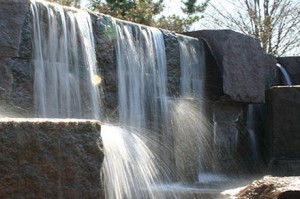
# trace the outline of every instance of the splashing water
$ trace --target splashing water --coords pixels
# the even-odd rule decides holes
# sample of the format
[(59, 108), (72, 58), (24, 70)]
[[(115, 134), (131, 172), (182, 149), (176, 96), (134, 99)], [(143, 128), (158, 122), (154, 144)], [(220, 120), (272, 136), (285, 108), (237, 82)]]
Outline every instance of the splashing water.
[[(107, 199), (140, 198), (147, 198), (151, 199), (164, 198), (176, 198), (176, 195), (171, 192), (163, 192), (156, 190), (157, 185), (164, 183), (167, 177), (162, 171), (164, 171), (168, 168), (162, 168), (162, 161), (158, 155), (146, 145), (145, 139), (140, 132), (137, 132), (116, 126), (106, 125), (102, 125), (102, 131), (105, 132), (102, 136), (105, 149), (105, 157), (103, 171), (106, 195)], [(150, 139), (146, 139), (148, 143)]]
[[(116, 49), (118, 76), (119, 108), (119, 122), (121, 127), (110, 125), (102, 125), (102, 136), (104, 144), (105, 156), (103, 169), (106, 197), (110, 199), (137, 198), (179, 198), (171, 191), (160, 191), (157, 186), (171, 181), (172, 166), (174, 161), (171, 153), (175, 135), (175, 143), (182, 139), (186, 141), (184, 148), (192, 143), (192, 150), (186, 153), (195, 153), (193, 158), (204, 159), (198, 155), (203, 152), (206, 140), (200, 140), (204, 134), (203, 116), (197, 112), (200, 104), (197, 102), (195, 106), (184, 100), (173, 101), (171, 109), (167, 94), (167, 77), (165, 47), (163, 35), (158, 29), (113, 21), (116, 32)], [(102, 110), (101, 105), (99, 88), (101, 84), (101, 77), (97, 74), (94, 41), (90, 16), (84, 11), (62, 9), (62, 7), (42, 2), (32, 1), (33, 27), (34, 31), (33, 44), (33, 63), (35, 70), (35, 77), (34, 90), (37, 115), (41, 117), (78, 118), (84, 118), (103, 119), (101, 115)], [(202, 64), (203, 50), (198, 53), (202, 46), (195, 40), (191, 47), (187, 40), (181, 38), (182, 80), (182, 96), (199, 98), (202, 92), (201, 83), (201, 68), (196, 68)], [(179, 165), (186, 154), (181, 153), (175, 162)], [(196, 161), (197, 170), (206, 166), (200, 161)], [(193, 172), (193, 178), (197, 178), (197, 172)], [(171, 118), (173, 123), (172, 128), (170, 122)], [(179, 167), (183, 167), (182, 163)]]

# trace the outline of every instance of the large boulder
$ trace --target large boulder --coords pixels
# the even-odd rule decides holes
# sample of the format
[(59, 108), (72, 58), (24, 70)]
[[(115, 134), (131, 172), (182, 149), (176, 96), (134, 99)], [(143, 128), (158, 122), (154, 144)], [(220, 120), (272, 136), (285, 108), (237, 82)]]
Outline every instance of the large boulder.
[(261, 103), (265, 101), (265, 89), (272, 85), (276, 74), (275, 66), (276, 62), (276, 58), (265, 54), (262, 49), (259, 41), (251, 37), (229, 30), (201, 30), (203, 31), (198, 31), (186, 33), (185, 34), (205, 40), (208, 44), (214, 56), (220, 71), (221, 71), (222, 85), (224, 95), (230, 96), (226, 100), (238, 101), (238, 102)]
[(0, 198), (101, 198), (103, 193), (101, 189), (100, 170), (103, 159), (103, 151), (102, 140), (100, 136), (100, 125), (98, 121), (75, 120), (21, 119), (0, 119), (0, 141), (1, 145), (0, 152), (0, 174), (1, 178), (0, 185)]

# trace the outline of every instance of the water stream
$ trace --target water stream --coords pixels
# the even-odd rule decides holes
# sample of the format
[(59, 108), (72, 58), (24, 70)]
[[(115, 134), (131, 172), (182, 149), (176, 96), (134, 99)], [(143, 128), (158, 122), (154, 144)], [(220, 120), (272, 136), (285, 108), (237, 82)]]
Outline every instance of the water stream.
[[(119, 113), (118, 124), (103, 124), (101, 133), (104, 143), (105, 157), (102, 172), (104, 179), (106, 198), (113, 199), (134, 198), (138, 199), (149, 198), (184, 198), (177, 194), (175, 189), (169, 187), (167, 190), (161, 188), (174, 181), (196, 182), (205, 180), (211, 163), (210, 144), (212, 138), (209, 132), (209, 124), (206, 118), (202, 100), (204, 72), (204, 51), (203, 46), (198, 40), (178, 36), (181, 62), (181, 95), (176, 99), (168, 97), (167, 73), (164, 37), (161, 31), (155, 28), (135, 25), (112, 19), (113, 28), (116, 36), (116, 51), (118, 82)], [(32, 0), (31, 6), (33, 17), (33, 63), (35, 71), (34, 89), (36, 113), (38, 117), (65, 118), (85, 118), (98, 119), (104, 121), (101, 102), (101, 76), (98, 72), (91, 19), (87, 12), (78, 10), (68, 10), (50, 3), (41, 2)]]

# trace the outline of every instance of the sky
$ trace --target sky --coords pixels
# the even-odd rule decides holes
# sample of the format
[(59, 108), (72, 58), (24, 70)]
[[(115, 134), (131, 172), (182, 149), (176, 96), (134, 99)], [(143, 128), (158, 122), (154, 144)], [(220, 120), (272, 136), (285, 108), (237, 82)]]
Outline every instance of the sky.
[[(181, 1), (183, 0), (165, 0), (165, 9), (163, 14), (167, 15), (167, 14), (171, 15), (174, 14), (178, 14), (182, 13), (181, 8), (182, 4)], [(210, 0), (211, 4), (216, 5), (222, 5), (225, 7), (223, 8), (229, 9), (233, 6), (232, 5), (226, 1), (222, 0)], [(88, 0), (81, 0), (81, 3), (82, 7), (83, 7), (88, 4)], [(198, 0), (199, 2), (203, 2), (204, 1)]]

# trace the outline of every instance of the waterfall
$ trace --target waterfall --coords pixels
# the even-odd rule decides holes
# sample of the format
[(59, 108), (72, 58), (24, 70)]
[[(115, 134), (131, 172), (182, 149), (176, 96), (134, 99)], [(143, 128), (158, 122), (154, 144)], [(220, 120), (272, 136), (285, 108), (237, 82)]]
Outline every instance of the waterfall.
[(172, 192), (164, 192), (156, 190), (157, 185), (170, 181), (169, 168), (168, 169), (170, 154), (162, 145), (169, 146), (171, 141), (167, 124), (168, 120), (167, 89), (167, 81), (165, 47), (162, 33), (158, 29), (147, 27), (121, 23), (114, 21), (116, 33), (116, 51), (118, 76), (119, 110), (119, 117), (120, 127), (114, 126), (104, 126), (103, 131), (109, 131), (109, 134), (103, 134), (104, 145), (106, 154), (105, 158), (103, 171), (106, 185), (106, 196), (110, 199), (135, 198), (177, 198)]
[(97, 77), (95, 51), (92, 30), (90, 15), (84, 11), (74, 10), (65, 10), (60, 6), (56, 6), (48, 3), (32, 1), (31, 8), (33, 16), (33, 64), (35, 71), (34, 86), (36, 113), (39, 117), (70, 118), (100, 118), (100, 108), (98, 82), (94, 82)]
[[(119, 99), (119, 119), (121, 123), (141, 129), (153, 129), (159, 122), (166, 122), (167, 99), (166, 76), (167, 78), (166, 67), (166, 61), (164, 41), (162, 33), (158, 30), (154, 28), (138, 26), (134, 26), (126, 24), (116, 23), (117, 45), (117, 59), (118, 77)], [(147, 123), (151, 120), (152, 124)]]
[(292, 81), (287, 71), (280, 63), (276, 63), (277, 68), (279, 69), (283, 77), (284, 84), (290, 86), (292, 85)]
[(202, 42), (197, 39), (182, 36), (178, 36), (179, 47), (180, 53), (180, 57), (181, 79), (181, 96), (186, 97), (202, 98), (203, 94), (204, 79), (205, 73), (204, 67), (205, 63), (204, 54), (204, 47)]
[(173, 137), (174, 137), (174, 147), (177, 176), (180, 180), (192, 182), (196, 182), (198, 174), (201, 175), (207, 170), (210, 162), (210, 146), (209, 123), (206, 118), (203, 106), (203, 89), (205, 70), (204, 65), (205, 67), (204, 47), (203, 43), (197, 39), (188, 37), (178, 36), (180, 56), (180, 60), (181, 76), (180, 81), (181, 93), (179, 98), (174, 100), (173, 101), (171, 112)]
[[(172, 190), (167, 191), (159, 189), (166, 183), (171, 183), (174, 161), (172, 156), (174, 129), (182, 129), (177, 131), (181, 135), (176, 139), (190, 140), (185, 146), (191, 143), (198, 146), (196, 151), (186, 151), (196, 153), (196, 158), (203, 159), (198, 154), (206, 144), (204, 119), (199, 112), (199, 102), (193, 105), (179, 101), (171, 102), (167, 95), (167, 70), (164, 37), (160, 30), (150, 27), (140, 26), (122, 22), (112, 19), (116, 37), (116, 51), (118, 82), (119, 110), (118, 125), (108, 124), (102, 124), (102, 133), (105, 155), (102, 172), (104, 179), (106, 198), (112, 199), (135, 198), (178, 198)], [(102, 110), (100, 98), (101, 88), (100, 91), (101, 78), (97, 73), (95, 50), (92, 26), (89, 14), (83, 11), (75, 10), (68, 10), (50, 3), (32, 1), (31, 7), (33, 16), (33, 64), (35, 71), (34, 89), (36, 112), (39, 117), (82, 118), (104, 119), (101, 114)], [(198, 40), (187, 39), (179, 37), (180, 44), (182, 75), (182, 96), (186, 97), (201, 98), (202, 91), (201, 87), (204, 51)], [(171, 126), (171, 119), (176, 123)], [(192, 174), (197, 179), (197, 172)], [(191, 130), (192, 134), (184, 133)], [(183, 158), (184, 154), (177, 158)], [(205, 141), (201, 141), (202, 136)]]

